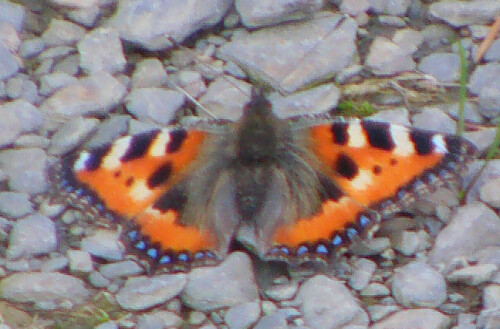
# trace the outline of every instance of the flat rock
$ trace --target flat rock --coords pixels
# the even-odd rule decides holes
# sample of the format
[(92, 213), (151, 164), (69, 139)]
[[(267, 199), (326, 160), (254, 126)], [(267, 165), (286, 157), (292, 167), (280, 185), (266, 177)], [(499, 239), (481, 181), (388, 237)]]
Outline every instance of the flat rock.
[(468, 84), (468, 88), (471, 93), (478, 95), (482, 89), (487, 87), (492, 84), (500, 82), (500, 63), (487, 63), (489, 64), (481, 65), (477, 66), (471, 76)]
[(304, 319), (306, 325), (312, 328), (340, 328), (349, 325), (368, 325), (368, 316), (356, 300), (342, 282), (322, 275), (317, 275), (306, 281), (302, 284), (295, 300)]
[(376, 75), (384, 76), (387, 75), (392, 75), (401, 72), (415, 70), (416, 64), (408, 51), (400, 47), (400, 46), (389, 39), (384, 37), (376, 37), (370, 46), (369, 52), (366, 59), (366, 66)]
[(277, 1), (247, 0), (235, 0), (235, 6), (236, 10), (240, 15), (243, 25), (249, 28), (253, 28), (270, 25), (276, 25), (281, 22), (293, 20), (301, 20), (319, 10), (320, 10), (323, 5), (323, 0), (304, 1), (302, 0), (288, 0), (276, 2)]
[(57, 238), (55, 225), (50, 218), (38, 214), (34, 214), (23, 219), (17, 220), (14, 224), (10, 235), (9, 244), (6, 254), (8, 259), (16, 259), (20, 257), (29, 257), (35, 255), (41, 255), (54, 251), (57, 246)]
[[(244, 81), (233, 78), (229, 76), (224, 76), (216, 79), (209, 85), (207, 91), (199, 100), (202, 105), (218, 118), (231, 120), (235, 121), (240, 118), (243, 112), (243, 107), (250, 101), (251, 85)], [(202, 110), (199, 114), (203, 114)]]
[(44, 121), (42, 114), (37, 108), (27, 101), (21, 99), (5, 103), (0, 106), (0, 116), (3, 120), (0, 120), (0, 147), (8, 145), (14, 142), (20, 134), (37, 131), (41, 127)]
[(408, 307), (436, 307), (442, 304), (447, 299), (447, 287), (444, 277), (437, 271), (428, 265), (420, 261), (416, 261), (405, 266), (395, 273), (392, 284), (392, 292), (398, 302), (402, 305)]
[(395, 124), (409, 126), (411, 125), (409, 118), (409, 114), (407, 109), (403, 108), (399, 108), (395, 109), (391, 109), (379, 111), (376, 113), (368, 117), (367, 119), (377, 121), (388, 122), (392, 124)]
[(429, 7), (429, 13), (431, 17), (441, 20), (455, 27), (459, 27), (472, 24), (484, 24), (484, 22), (493, 21), (500, 11), (500, 3), (495, 0), (483, 0), (479, 1), (443, 1), (432, 3)]
[(384, 319), (370, 327), (372, 329), (414, 329), (418, 328), (435, 329), (441, 329), (448, 328), (451, 322), (449, 318), (443, 314), (437, 311), (429, 309), (412, 309), (400, 311)]
[(78, 83), (61, 88), (41, 104), (40, 109), (50, 115), (61, 115), (70, 116), (94, 114), (106, 114), (121, 101), (126, 91), (125, 86), (107, 72), (99, 72), (84, 78), (79, 79)]
[(224, 318), (225, 322), (230, 329), (240, 329), (251, 328), (253, 324), (257, 322), (261, 313), (261, 310), (259, 301), (253, 301), (239, 304), (232, 307), (228, 310)]
[(379, 14), (398, 16), (404, 16), (409, 8), (411, 1), (409, 0), (398, 0), (390, 2), (390, 3), (384, 0), (368, 0), (371, 10), (376, 13)]
[(353, 267), (353, 273), (349, 277), (348, 283), (350, 287), (356, 290), (361, 290), (365, 288), (368, 284), (376, 268), (376, 263), (368, 259), (364, 258), (359, 258), (354, 262)]
[(72, 304), (80, 304), (88, 298), (90, 293), (83, 281), (72, 276), (54, 272), (41, 273), (29, 272), (27, 273), (16, 273), (9, 276), (0, 281), (0, 292), (1, 298), (9, 300), (13, 302), (32, 302), (43, 308), (49, 309), (58, 307), (62, 304), (67, 304), (68, 300)]
[(266, 329), (270, 328), (275, 329), (287, 329), (288, 327), (286, 319), (284, 315), (280, 313), (275, 313), (261, 317), (258, 322), (255, 326), (254, 329)]
[(99, 267), (99, 270), (103, 276), (107, 278), (112, 280), (116, 278), (123, 277), (131, 276), (141, 274), (144, 272), (144, 269), (135, 262), (130, 260), (124, 260), (126, 261), (114, 262), (116, 263), (105, 264)]
[(127, 310), (142, 310), (150, 308), (156, 305), (162, 304), (179, 294), (186, 284), (186, 274), (169, 274), (152, 277), (140, 276), (129, 278), (126, 282), (124, 287), (120, 289), (116, 295), (116, 300), (121, 307)]
[(216, 0), (212, 1), (194, 0), (187, 1), (183, 0), (164, 1), (160, 0), (141, 0), (139, 1), (127, 0), (119, 2), (117, 11), (108, 22), (108, 26), (117, 29), (122, 39), (133, 43), (143, 47), (149, 50), (160, 50), (173, 46), (169, 38), (172, 38), (179, 43), (195, 32), (218, 24), (232, 4), (231, 0)]
[(340, 98), (340, 90), (333, 84), (323, 84), (321, 86), (304, 91), (284, 96), (277, 92), (272, 93), (267, 97), (272, 104), (274, 113), (281, 118), (286, 118), (298, 115), (311, 114), (311, 115), (316, 114), (325, 113), (336, 107)]
[(96, 130), (100, 120), (93, 118), (88, 118), (78, 117), (68, 121), (58, 129), (51, 139), (48, 153), (54, 155), (62, 155), (72, 150)]
[(470, 266), (456, 270), (447, 275), (447, 280), (451, 282), (455, 282), (464, 283), (468, 285), (475, 286), (485, 283), (490, 280), (493, 276), (498, 270), (499, 266), (492, 264), (478, 264), (480, 265)]
[(88, 252), (80, 250), (71, 250), (71, 249), (67, 251), (67, 257), (69, 264), (69, 268), (72, 273), (90, 273), (93, 269), (93, 264), (91, 255)]
[(480, 187), (479, 194), (481, 200), (485, 203), (494, 208), (500, 208), (500, 193), (498, 193), (500, 189), (500, 177), (486, 182)]
[(99, 2), (99, 0), (50, 0), (50, 2), (59, 7), (80, 8), (87, 8), (93, 6)]
[(500, 285), (490, 285), (486, 286), (483, 292), (483, 296), (484, 306), (487, 309), (500, 308)]
[(240, 34), (233, 36), (232, 41), (219, 48), (219, 57), (234, 62), (250, 75), (269, 84), (275, 89), (286, 93), (290, 93), (313, 83), (330, 78), (350, 65), (356, 50), (355, 42), (357, 29), (355, 21), (348, 17), (343, 19), (341, 15), (318, 15), (313, 19), (305, 22), (264, 29), (246, 34)]
[(0, 151), (0, 166), (9, 178), (8, 183), (9, 187), (13, 191), (31, 193), (38, 193), (45, 192), (48, 187), (48, 181), (46, 177), (46, 173), (48, 168), (48, 157), (44, 150), (37, 148), (26, 148), (24, 149), (11, 149)]
[(184, 321), (180, 316), (172, 312), (164, 311), (156, 311), (145, 314), (141, 314), (138, 318), (136, 329), (154, 329), (173, 328), (177, 328), (181, 327)]
[(91, 148), (96, 148), (105, 145), (114, 141), (114, 140), (128, 132), (128, 128), (130, 120), (131, 119), (129, 115), (114, 115), (107, 119), (100, 124), (96, 132), (92, 136), (86, 143), (86, 147)]
[(137, 89), (133, 89), (130, 94), (126, 98), (126, 105), (128, 112), (134, 115), (137, 119), (145, 121), (153, 121), (165, 125), (171, 122), (174, 118), (177, 111), (181, 108), (185, 101), (185, 96), (180, 92), (173, 90), (168, 90), (160, 88), (139, 88)]
[(433, 76), (437, 80), (443, 82), (450, 82), (457, 81), (460, 77), (460, 58), (458, 54), (448, 53), (433, 53), (421, 59), (421, 60), (418, 66), (418, 70), (426, 74)]
[(121, 260), (123, 257), (125, 249), (119, 238), (118, 233), (108, 230), (101, 229), (96, 231), (93, 235), (83, 238), (81, 242), (81, 249), (88, 252), (94, 256), (108, 260)]
[(182, 300), (190, 307), (197, 310), (208, 311), (214, 310), (225, 307), (230, 307), (245, 302), (253, 301), (258, 298), (258, 291), (251, 262), (249, 257), (246, 253), (238, 252), (234, 252), (228, 256), (226, 260), (216, 267), (200, 268), (193, 269), (189, 274), (189, 279), (182, 296)]
[(0, 4), (0, 23), (7, 23), (14, 27), (19, 33), (22, 29), (25, 19), (25, 8), (21, 5), (6, 1), (2, 1)]
[(162, 63), (156, 58), (146, 58), (137, 63), (135, 70), (132, 76), (132, 84), (133, 88), (144, 88), (159, 87), (164, 86), (167, 82), (168, 77), (164, 67)]
[(122, 72), (125, 68), (126, 62), (119, 34), (116, 30), (105, 28), (97, 28), (86, 34), (78, 44), (77, 48), (80, 55), (80, 67), (88, 74), (104, 71), (108, 72), (112, 74)]
[(50, 95), (57, 90), (62, 88), (66, 86), (75, 84), (79, 81), (77, 78), (71, 75), (64, 73), (53, 73), (44, 75), (40, 79), (40, 85), (39, 94), (46, 96)]
[(484, 60), (487, 62), (498, 61), (500, 61), (500, 39), (498, 39), (494, 41), (488, 49), (484, 56)]
[(0, 192), (0, 214), (1, 214), (10, 218), (19, 218), (24, 216), (33, 212), (33, 207), (28, 195), (26, 193), (8, 192)]
[(451, 262), (454, 257), (466, 257), (490, 246), (500, 246), (500, 241), (498, 238), (500, 235), (500, 219), (497, 214), (483, 204), (478, 202), (473, 202), (458, 209), (452, 220), (438, 235), (434, 247), (430, 253), (429, 260), (434, 264)]
[(418, 113), (413, 116), (413, 127), (427, 130), (434, 131), (446, 134), (451, 134), (455, 133), (456, 127), (456, 122), (452, 119), (438, 107), (426, 107)]
[(75, 45), (85, 34), (85, 29), (76, 24), (70, 22), (65, 20), (61, 20), (53, 18), (49, 23), (47, 28), (42, 35), (43, 40), (48, 47), (59, 46), (65, 45), (70, 46)]

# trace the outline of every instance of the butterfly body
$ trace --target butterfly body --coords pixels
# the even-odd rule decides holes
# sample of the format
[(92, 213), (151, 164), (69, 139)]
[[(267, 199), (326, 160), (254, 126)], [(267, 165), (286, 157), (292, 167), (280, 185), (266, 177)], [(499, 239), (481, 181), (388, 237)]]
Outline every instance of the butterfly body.
[(127, 225), (127, 237), (133, 249), (168, 270), (186, 270), (193, 266), (216, 263), (225, 257), (233, 240), (237, 239), (263, 259), (277, 259), (295, 263), (312, 260), (327, 260), (338, 247), (378, 221), (403, 209), (421, 195), (456, 178), (474, 154), (474, 148), (463, 139), (379, 122), (321, 116), (306, 118), (281, 119), (274, 115), (269, 102), (262, 95), (254, 94), (241, 119), (236, 122), (218, 120), (200, 121), (122, 138), (107, 146), (83, 152), (69, 159), (62, 179), (64, 185), (88, 191), (107, 209), (124, 220)]

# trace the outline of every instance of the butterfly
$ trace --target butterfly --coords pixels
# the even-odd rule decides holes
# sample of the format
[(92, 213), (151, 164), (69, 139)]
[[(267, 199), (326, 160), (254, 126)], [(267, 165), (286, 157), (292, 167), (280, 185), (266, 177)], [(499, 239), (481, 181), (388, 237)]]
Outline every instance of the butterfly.
[(77, 202), (89, 204), (100, 213), (108, 212), (119, 218), (125, 229), (123, 234), (129, 246), (143, 258), (167, 271), (186, 271), (194, 266), (213, 265), (223, 260), (236, 240), (264, 260), (277, 260), (295, 264), (311, 261), (327, 262), (339, 248), (377, 223), (406, 208), (419, 197), (460, 177), (475, 153), (474, 146), (462, 138), (381, 122), (323, 115), (303, 116), (281, 119), (273, 113), (271, 103), (259, 92), (254, 90), (240, 120), (200, 119), (117, 139), (111, 144), (79, 152), (64, 158), (59, 186)]

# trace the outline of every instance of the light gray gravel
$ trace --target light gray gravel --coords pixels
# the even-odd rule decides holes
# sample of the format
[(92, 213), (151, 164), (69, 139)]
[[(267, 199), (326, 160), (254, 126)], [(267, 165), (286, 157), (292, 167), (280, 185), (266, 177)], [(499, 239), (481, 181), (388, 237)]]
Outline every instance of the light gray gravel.
[(393, 75), (400, 72), (415, 70), (416, 65), (410, 53), (392, 41), (385, 37), (377, 37), (372, 43), (366, 59), (366, 66), (370, 69), (373, 74), (382, 76)]
[(41, 37), (46, 47), (61, 46), (65, 45), (70, 46), (75, 45), (85, 34), (85, 29), (78, 25), (64, 20), (56, 19), (52, 19), (44, 32)]
[(168, 76), (162, 63), (156, 58), (146, 58), (136, 64), (135, 72), (132, 75), (132, 79), (131, 81), (133, 88), (145, 88), (160, 87), (166, 84)]
[(430, 55), (423, 58), (420, 62), (418, 66), (418, 70), (424, 73), (429, 74), (435, 78), (439, 81), (446, 82), (450, 82), (457, 81), (460, 77), (460, 58), (458, 54), (446, 53), (434, 53)]
[(6, 216), (10, 218), (19, 218), (29, 214), (33, 212), (33, 207), (28, 195), (29, 194), (24, 193), (10, 192), (0, 192), (0, 214)]
[(445, 315), (437, 311), (430, 309), (412, 309), (400, 311), (390, 316), (371, 327), (371, 329), (413, 329), (417, 328), (436, 329), (440, 329), (447, 328), (450, 324), (450, 319)]
[(116, 232), (102, 229), (95, 232), (91, 235), (83, 238), (81, 242), (81, 249), (90, 253), (91, 255), (108, 260), (122, 260), (124, 252), (124, 247), (118, 236)]
[(123, 52), (122, 44), (117, 31), (113, 29), (102, 28), (98, 28), (85, 35), (78, 44), (78, 52), (80, 56), (80, 66), (82, 70), (88, 74), (96, 73), (101, 71), (105, 71), (112, 74), (121, 72), (125, 69), (126, 61)]
[(48, 166), (48, 160), (47, 155), (44, 150), (37, 148), (27, 148), (23, 149), (9, 149), (0, 151), (0, 166), (8, 177), (8, 186), (12, 191), (32, 193), (40, 193), (46, 191), (49, 185), (47, 179), (46, 174)]
[(72, 150), (84, 140), (90, 136), (97, 128), (99, 120), (92, 118), (87, 118), (79, 117), (73, 120), (69, 120), (58, 129), (51, 140), (50, 147), (49, 145), (48, 153), (52, 155), (63, 155)]
[(168, 90), (160, 88), (138, 88), (132, 90), (126, 98), (125, 101), (128, 112), (138, 119), (143, 121), (147, 121), (151, 120), (157, 123), (165, 125), (171, 122), (177, 111), (181, 109), (185, 101), (185, 96), (180, 92), (173, 90)]
[(251, 328), (252, 325), (257, 322), (261, 314), (261, 310), (259, 301), (255, 301), (251, 302), (246, 302), (229, 308), (224, 318), (225, 323), (227, 324), (230, 329), (240, 329)]
[(33, 255), (39, 255), (48, 253), (55, 250), (57, 243), (56, 229), (53, 221), (49, 218), (38, 214), (35, 214), (19, 220), (14, 223), (10, 237), (9, 244), (6, 254), (8, 259), (16, 259), (22, 257), (29, 257)]

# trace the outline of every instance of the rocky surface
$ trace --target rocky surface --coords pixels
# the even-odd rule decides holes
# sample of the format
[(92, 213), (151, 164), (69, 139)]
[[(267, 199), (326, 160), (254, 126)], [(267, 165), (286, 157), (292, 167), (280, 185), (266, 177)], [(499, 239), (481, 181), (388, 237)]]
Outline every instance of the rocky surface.
[[(413, 217), (401, 216), (384, 223), (373, 239), (352, 246), (347, 254), (338, 256), (331, 266), (316, 273), (287, 273), (269, 263), (254, 262), (247, 251), (234, 251), (218, 266), (198, 268), (184, 274), (157, 273), (126, 251), (120, 237), (121, 221), (93, 214), (94, 209), (75, 209), (63, 206), (59, 189), (54, 191), (52, 166), (69, 152), (81, 146), (100, 147), (124, 134), (141, 132), (183, 120), (194, 111), (201, 116), (237, 120), (249, 98), (252, 84), (265, 89), (279, 117), (324, 113), (370, 115), (372, 119), (454, 134), (458, 115), (459, 52), (452, 40), (461, 40), (470, 62), (500, 8), (498, 0), (467, 1), (353, 0), (324, 1), (284, 0), (163, 1), (159, 0), (51, 0), (46, 2), (0, 0), (0, 315), (0, 329), (35, 328), (73, 328), (124, 329), (188, 328), (403, 329), (462, 329), (499, 328), (500, 318), (500, 160), (476, 160), (463, 178), (471, 186), (462, 204), (453, 188), (440, 190), (417, 204)], [(500, 43), (497, 39), (477, 66), (469, 65), (468, 100), (465, 107), (466, 137), (485, 154), (493, 142), (500, 113)], [(177, 86), (198, 101), (206, 110), (199, 109)]]

